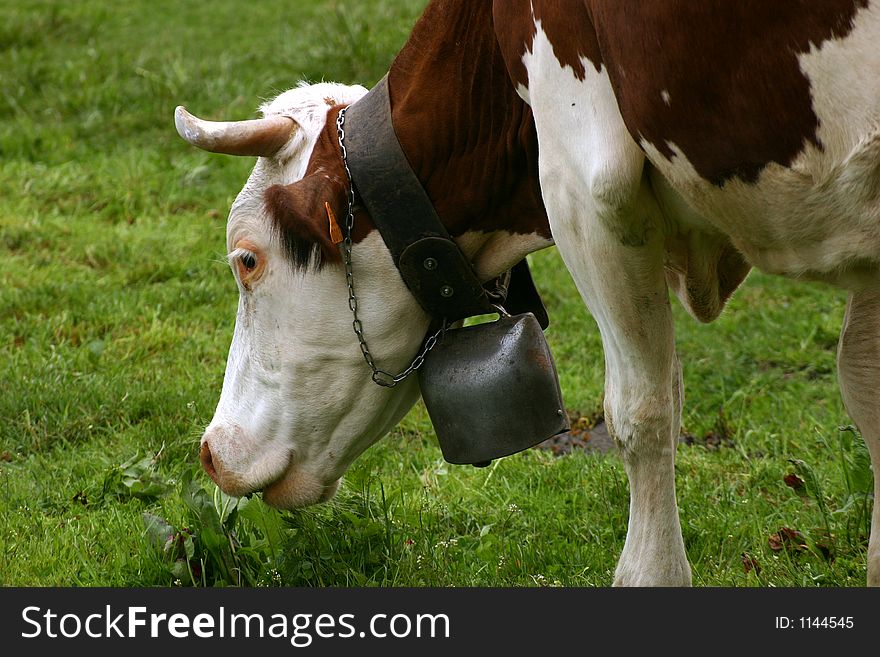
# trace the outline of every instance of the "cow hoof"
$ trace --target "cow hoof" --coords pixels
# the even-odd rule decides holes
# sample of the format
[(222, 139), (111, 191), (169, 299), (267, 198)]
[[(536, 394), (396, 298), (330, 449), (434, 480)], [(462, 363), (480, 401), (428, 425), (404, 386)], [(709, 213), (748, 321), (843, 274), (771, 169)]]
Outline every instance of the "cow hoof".
[(631, 569), (618, 567), (613, 584), (614, 587), (690, 587), (692, 583), (691, 568), (685, 561), (683, 565), (661, 570), (639, 569)]

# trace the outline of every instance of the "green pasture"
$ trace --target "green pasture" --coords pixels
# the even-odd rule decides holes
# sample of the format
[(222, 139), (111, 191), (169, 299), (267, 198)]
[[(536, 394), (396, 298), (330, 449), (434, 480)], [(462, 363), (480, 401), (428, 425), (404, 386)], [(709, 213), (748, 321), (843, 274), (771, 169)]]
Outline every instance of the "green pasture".
[[(558, 456), (534, 449), (478, 469), (445, 464), (422, 406), (354, 465), (334, 502), (294, 513), (276, 513), (254, 498), (239, 500), (222, 496), (198, 466), (197, 443), (219, 396), (238, 295), (225, 261), (225, 214), (254, 161), (204, 153), (177, 138), (171, 114), (178, 103), (209, 119), (252, 118), (259, 103), (303, 79), (374, 84), (404, 41), (425, 0), (270, 0), (239, 2), (0, 0), (0, 560), (0, 585), (150, 585), (609, 586), (628, 522), (627, 481), (615, 454)], [(700, 326), (673, 301), (686, 389), (683, 442), (677, 452), (678, 492), (684, 535), (697, 586), (863, 586), (872, 477), (863, 444), (851, 429), (836, 386), (835, 351), (846, 296), (837, 290), (752, 273), (718, 322)], [(553, 320), (547, 336), (555, 352), (568, 409), (586, 425), (601, 418), (603, 361), (599, 336), (555, 250), (533, 255), (533, 270)]]

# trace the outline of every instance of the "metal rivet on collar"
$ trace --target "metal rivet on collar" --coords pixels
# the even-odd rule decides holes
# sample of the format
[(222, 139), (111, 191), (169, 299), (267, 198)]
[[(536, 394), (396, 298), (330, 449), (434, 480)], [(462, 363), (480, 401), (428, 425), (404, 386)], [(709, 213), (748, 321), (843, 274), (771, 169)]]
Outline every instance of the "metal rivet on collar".
[(445, 298), (449, 298), (453, 296), (455, 290), (450, 286), (445, 284), (440, 291), (440, 295)]
[(432, 271), (437, 269), (438, 263), (436, 259), (432, 257), (427, 257), (423, 262), (423, 266), (425, 270)]

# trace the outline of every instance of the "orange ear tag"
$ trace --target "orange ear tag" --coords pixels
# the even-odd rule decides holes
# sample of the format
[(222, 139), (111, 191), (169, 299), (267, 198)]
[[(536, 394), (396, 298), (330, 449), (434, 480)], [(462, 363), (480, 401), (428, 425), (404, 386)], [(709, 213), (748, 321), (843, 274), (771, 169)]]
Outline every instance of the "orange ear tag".
[(333, 244), (337, 245), (343, 242), (343, 236), (336, 218), (330, 206), (329, 202), (325, 202), (325, 208), (328, 218), (329, 224), (330, 238)]

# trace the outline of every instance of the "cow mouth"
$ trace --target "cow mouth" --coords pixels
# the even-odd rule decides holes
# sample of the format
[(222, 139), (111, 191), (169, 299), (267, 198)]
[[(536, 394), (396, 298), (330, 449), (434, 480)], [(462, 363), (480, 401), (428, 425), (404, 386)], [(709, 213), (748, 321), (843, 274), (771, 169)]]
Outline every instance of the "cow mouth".
[(226, 469), (213, 456), (207, 442), (202, 442), (199, 455), (203, 468), (213, 481), (228, 495), (239, 497), (255, 492), (262, 491), (264, 501), (271, 506), (282, 509), (294, 509), (327, 501), (335, 495), (341, 479), (332, 480), (328, 484), (325, 478), (317, 476), (296, 466), (292, 453), (286, 465), (277, 476), (271, 476), (261, 482), (247, 482), (239, 475)]
[(290, 510), (328, 501), (335, 495), (341, 482), (341, 478), (326, 484), (323, 479), (291, 465), (278, 479), (263, 487), (263, 499), (268, 505), (276, 508)]

